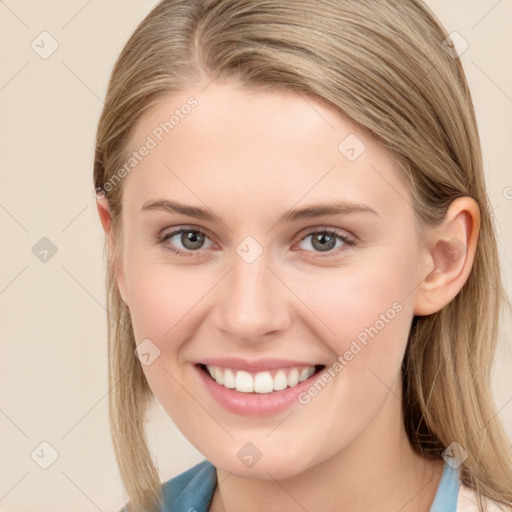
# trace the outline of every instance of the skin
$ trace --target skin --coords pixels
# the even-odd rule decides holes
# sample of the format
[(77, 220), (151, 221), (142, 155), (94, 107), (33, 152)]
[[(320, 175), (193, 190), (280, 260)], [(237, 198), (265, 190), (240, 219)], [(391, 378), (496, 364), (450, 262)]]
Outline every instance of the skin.
[[(158, 124), (193, 95), (200, 103), (123, 179), (123, 242), (118, 273), (119, 290), (131, 314), (137, 344), (148, 338), (160, 349), (160, 356), (143, 369), (153, 393), (185, 436), (217, 469), (218, 483), (210, 510), (289, 512), (302, 510), (410, 512), (429, 511), (442, 473), (443, 460), (430, 460), (413, 452), (405, 433), (401, 411), (401, 365), (413, 315), (428, 315), (444, 307), (460, 290), (471, 269), (478, 235), (479, 215), (477, 202), (467, 197), (454, 200), (441, 227), (425, 230), (424, 244), (418, 241), (410, 191), (393, 156), (345, 117), (317, 99), (287, 91), (255, 92), (231, 83), (212, 83), (208, 88), (192, 87), (167, 99), (144, 115), (133, 130), (129, 148), (138, 149)], [(291, 358), (331, 366), (364, 328), (371, 326), (395, 303), (401, 304), (401, 311), (306, 405), (298, 403), (278, 414), (254, 418), (229, 412), (211, 399), (193, 365), (206, 357), (238, 356), (246, 359)], [(377, 214), (361, 212), (278, 223), (278, 219), (291, 209), (341, 199), (363, 203), (376, 210)], [(211, 210), (219, 220), (207, 221), (175, 213), (154, 210), (141, 212), (142, 204), (153, 199), (169, 199)], [(165, 242), (193, 254), (188, 258), (172, 254), (153, 238), (181, 227), (200, 230), (208, 237), (197, 253), (182, 244), (180, 234)], [(320, 252), (309, 234), (329, 228), (356, 241), (352, 246), (339, 240), (330, 252)], [(337, 147), (351, 133), (365, 143), (366, 150), (352, 163)], [(264, 249), (251, 265), (238, 256), (235, 248), (249, 235)], [(245, 467), (236, 454), (249, 441), (263, 454), (255, 466)], [(112, 237), (107, 199), (97, 199), (98, 211), (112, 250), (116, 241)], [(442, 244), (455, 238), (467, 247), (457, 258), (449, 258)]]

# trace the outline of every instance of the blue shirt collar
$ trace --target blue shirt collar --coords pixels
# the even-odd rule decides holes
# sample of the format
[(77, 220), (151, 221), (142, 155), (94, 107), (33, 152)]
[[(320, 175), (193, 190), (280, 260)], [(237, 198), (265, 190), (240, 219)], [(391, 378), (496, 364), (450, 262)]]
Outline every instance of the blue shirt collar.
[[(207, 512), (217, 483), (216, 469), (209, 461), (205, 460), (163, 484), (164, 507), (163, 512), (174, 512), (178, 510), (182, 512)], [(445, 462), (442, 475), (430, 512), (456, 512), (459, 487), (459, 469), (452, 467)]]

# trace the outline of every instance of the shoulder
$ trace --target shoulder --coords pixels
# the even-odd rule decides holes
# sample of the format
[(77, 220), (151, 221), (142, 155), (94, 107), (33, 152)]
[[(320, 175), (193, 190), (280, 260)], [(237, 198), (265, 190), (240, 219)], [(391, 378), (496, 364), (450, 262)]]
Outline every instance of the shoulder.
[[(217, 481), (215, 468), (209, 461), (205, 460), (192, 467), (167, 481), (163, 483), (161, 487), (163, 499), (163, 508), (162, 512), (174, 512), (176, 509), (184, 512), (207, 512)], [(128, 505), (127, 505), (118, 512), (128, 512)]]
[(180, 474), (162, 484), (162, 489), (165, 507), (164, 510), (182, 510), (186, 511), (190, 509), (196, 510), (197, 512), (206, 511), (212, 498), (217, 481), (215, 468), (208, 460), (204, 460)]
[[(477, 493), (470, 487), (460, 482), (460, 484), (456, 512), (478, 512), (478, 502)], [(494, 501), (488, 498), (484, 498), (483, 501), (486, 506), (486, 512), (505, 512), (506, 510), (503, 505), (500, 505)]]

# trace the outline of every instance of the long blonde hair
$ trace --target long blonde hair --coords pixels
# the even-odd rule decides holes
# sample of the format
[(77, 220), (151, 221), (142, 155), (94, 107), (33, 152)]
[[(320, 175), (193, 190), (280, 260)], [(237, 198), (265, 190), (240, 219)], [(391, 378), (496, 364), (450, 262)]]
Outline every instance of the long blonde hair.
[(479, 203), (481, 217), (480, 234), (472, 271), (458, 295), (435, 315), (414, 318), (403, 364), (403, 416), (409, 440), (416, 451), (437, 459), (454, 440), (469, 453), (461, 468), (461, 480), (479, 494), (479, 510), (483, 511), (482, 495), (512, 507), (512, 450), (495, 408), (490, 379), (504, 294), (501, 280), (494, 223), (485, 186), (480, 144), (472, 100), (461, 62), (443, 43), (448, 35), (436, 16), (419, 0), (163, 0), (148, 14), (128, 40), (113, 69), (97, 133), (93, 187), (108, 198), (115, 246), (109, 258), (107, 273), (110, 404), (111, 431), (119, 468), (133, 511), (147, 510), (158, 502), (161, 483), (143, 430), (146, 407), (152, 394), (134, 351), (135, 343), (129, 312), (121, 299), (113, 268), (120, 263), (122, 238), (121, 213), (122, 182), (109, 190), (105, 186), (127, 159), (127, 143), (137, 121), (149, 109), (174, 92), (215, 80), (234, 80), (250, 88), (273, 90), (285, 89), (315, 95), (351, 118), (395, 155), (410, 182), (419, 226), (440, 225), (450, 203), (459, 196), (470, 196)]

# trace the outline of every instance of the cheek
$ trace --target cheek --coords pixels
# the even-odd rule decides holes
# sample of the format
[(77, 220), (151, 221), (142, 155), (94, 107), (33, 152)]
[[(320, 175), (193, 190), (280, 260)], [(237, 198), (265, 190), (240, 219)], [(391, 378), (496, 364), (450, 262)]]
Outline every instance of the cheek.
[(321, 320), (325, 325), (323, 337), (340, 341), (339, 350), (345, 348), (344, 343), (348, 340), (356, 338), (368, 328), (375, 325), (379, 331), (389, 330), (400, 312), (410, 310), (412, 302), (411, 290), (415, 287), (414, 271), (413, 267), (394, 262), (392, 265), (354, 265), (340, 269), (326, 269), (325, 273), (316, 272), (309, 282), (302, 286), (300, 297), (309, 307), (315, 315), (317, 324)]
[(301, 298), (315, 314), (310, 326), (314, 326), (316, 336), (330, 348), (339, 363), (333, 370), (336, 375), (343, 375), (342, 379), (337, 379), (334, 388), (343, 393), (347, 402), (353, 402), (355, 409), (361, 402), (374, 403), (379, 400), (377, 388), (381, 388), (383, 397), (396, 378), (401, 366), (413, 315), (413, 296), (411, 292), (418, 283), (414, 255), (414, 247), (403, 248), (400, 244), (390, 245), (386, 250), (376, 251), (366, 259), (339, 269), (325, 269), (324, 273), (317, 272), (303, 288)]
[(125, 274), (125, 282), (132, 322), (137, 343), (144, 338), (149, 338), (161, 344), (163, 340), (167, 340), (166, 345), (173, 346), (170, 342), (177, 332), (181, 332), (181, 337), (194, 312), (194, 308), (213, 285), (211, 272), (205, 267), (201, 269), (194, 265), (186, 265), (166, 264), (165, 259), (165, 254), (149, 255), (141, 249), (133, 246), (130, 251), (126, 251), (124, 270)]
[(201, 272), (193, 266), (168, 265), (147, 257), (138, 258), (135, 251), (125, 264), (126, 287), (129, 298), (130, 313), (136, 344), (148, 339), (158, 348), (159, 355), (150, 365), (142, 367), (149, 385), (156, 396), (177, 423), (187, 410), (182, 401), (184, 396), (183, 389), (179, 383), (184, 381), (188, 376), (182, 366), (184, 353), (183, 348), (195, 334), (201, 309), (201, 300), (214, 285), (214, 278), (209, 271)]
[[(409, 262), (394, 263), (390, 253), (389, 265), (354, 265), (335, 273), (316, 274), (314, 280), (316, 293), (310, 293), (301, 297), (323, 322), (313, 319), (316, 337), (328, 346), (334, 355), (330, 373), (331, 377), (324, 389), (322, 385), (316, 387), (323, 391), (317, 392), (312, 386), (302, 398), (307, 411), (323, 411), (318, 417), (321, 424), (317, 428), (325, 430), (328, 441), (324, 449), (328, 452), (333, 439), (341, 446), (374, 417), (390, 395), (390, 389), (398, 397), (401, 391), (395, 387), (400, 372), (413, 314), (412, 294), (408, 295), (414, 285), (414, 266)], [(340, 429), (345, 433), (341, 436)]]

